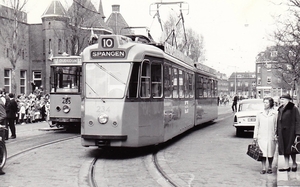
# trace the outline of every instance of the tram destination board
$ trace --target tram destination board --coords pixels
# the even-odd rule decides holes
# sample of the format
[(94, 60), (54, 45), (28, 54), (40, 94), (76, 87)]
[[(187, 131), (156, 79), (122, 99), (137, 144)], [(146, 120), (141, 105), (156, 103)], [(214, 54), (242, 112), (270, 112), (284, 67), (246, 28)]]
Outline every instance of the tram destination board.
[(126, 54), (125, 51), (119, 50), (112, 50), (110, 51), (91, 51), (91, 58), (94, 59), (110, 58), (125, 58)]

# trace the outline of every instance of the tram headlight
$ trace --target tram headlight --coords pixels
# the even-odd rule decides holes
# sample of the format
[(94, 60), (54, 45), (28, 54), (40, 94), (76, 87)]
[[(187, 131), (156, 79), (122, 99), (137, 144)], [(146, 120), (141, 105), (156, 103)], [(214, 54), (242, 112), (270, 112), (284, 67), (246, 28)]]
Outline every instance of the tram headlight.
[(63, 112), (65, 113), (69, 113), (71, 109), (68, 105), (64, 105), (63, 108)]
[(101, 114), (98, 118), (98, 122), (101, 124), (106, 124), (107, 123), (109, 118), (108, 115), (104, 114)]

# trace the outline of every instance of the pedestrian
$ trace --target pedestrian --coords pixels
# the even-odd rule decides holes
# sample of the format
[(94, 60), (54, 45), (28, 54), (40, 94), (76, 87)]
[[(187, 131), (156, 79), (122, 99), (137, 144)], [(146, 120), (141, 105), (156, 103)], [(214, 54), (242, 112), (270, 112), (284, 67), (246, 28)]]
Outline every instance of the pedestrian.
[[(280, 172), (293, 170), (292, 171), (297, 172), (296, 154), (292, 153), (291, 151), (291, 147), (297, 138), (298, 137), (300, 137), (300, 116), (299, 111), (295, 104), (291, 102), (292, 99), (289, 94), (285, 94), (287, 95), (282, 95), (280, 98), (280, 106), (278, 109), (277, 130), (276, 134), (278, 139), (278, 154), (280, 155), (284, 155), (285, 165), (283, 168), (279, 169)], [(289, 165), (289, 160), (290, 156), (292, 160), (292, 170)]]
[[(7, 106), (9, 99), (8, 99), (4, 90), (0, 88), (0, 97), (2, 102), (4, 103), (5, 113), (7, 113)], [(5, 140), (8, 140), (8, 134), (7, 125), (7, 121), (6, 116), (3, 120), (2, 124), (5, 125)]]
[[(3, 125), (5, 125), (6, 113), (5, 105), (3, 101), (5, 101), (5, 99), (3, 96), (4, 99), (2, 99), (2, 94), (3, 92), (0, 88), (0, 94), (1, 94), (0, 98), (1, 96), (0, 103), (0, 123), (1, 127)], [(0, 170), (0, 175), (4, 175), (5, 173), (5, 171), (4, 173), (1, 167)], [(6, 137), (2, 137), (0, 138), (4, 138)], [(3, 139), (2, 141), (4, 141)]]
[(237, 95), (236, 93), (233, 99), (232, 107), (232, 111), (235, 112), (237, 111), (237, 103), (239, 99)]
[[(8, 103), (6, 111), (7, 115), (7, 119), (8, 125), (11, 131), (11, 135), (12, 134), (10, 138), (13, 139), (17, 138), (16, 137), (16, 130), (15, 125), (16, 115), (18, 111), (18, 107), (17, 103), (14, 98), (14, 94), (12, 93), (11, 93), (8, 95), (10, 99)], [(8, 138), (8, 135), (7, 136)]]
[[(259, 146), (263, 153), (263, 157), (261, 162), (262, 164), (262, 169), (260, 173), (263, 174), (267, 173), (270, 174), (272, 173), (272, 164), (276, 146), (276, 134), (277, 116), (277, 112), (274, 108), (274, 100), (270, 97), (268, 97), (263, 99), (264, 105), (264, 110), (258, 113), (256, 119), (256, 123), (254, 129), (253, 137), (255, 142), (257, 142)], [(268, 160), (268, 168), (266, 171), (266, 160)]]

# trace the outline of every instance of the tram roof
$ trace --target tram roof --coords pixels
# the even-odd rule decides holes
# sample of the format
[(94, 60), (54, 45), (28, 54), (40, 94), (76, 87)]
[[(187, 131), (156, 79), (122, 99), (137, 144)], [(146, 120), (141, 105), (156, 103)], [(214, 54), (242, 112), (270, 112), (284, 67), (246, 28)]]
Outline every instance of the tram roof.
[[(150, 56), (165, 59), (171, 61), (177, 65), (208, 76), (216, 76), (216, 71), (208, 66), (202, 64), (196, 65), (190, 58), (185, 56), (182, 52), (180, 52), (173, 47), (167, 44), (162, 45), (162, 44), (152, 42), (148, 42), (152, 40), (145, 39), (145, 36), (136, 35), (137, 38), (133, 41), (134, 38), (132, 34), (130, 37), (126, 36), (118, 35), (101, 35), (98, 40), (98, 44), (91, 45), (84, 49), (82, 57), (83, 57), (82, 62), (93, 62), (98, 61), (103, 59), (101, 55), (116, 55), (118, 54), (108, 53), (114, 50), (124, 50), (127, 56), (123, 58), (105, 58), (106, 62), (118, 61), (119, 62), (142, 62), (145, 56)], [(115, 43), (112, 45), (116, 45), (116, 47), (107, 47), (107, 48), (103, 46), (106, 38), (113, 38)], [(92, 58), (92, 54), (97, 55)]]

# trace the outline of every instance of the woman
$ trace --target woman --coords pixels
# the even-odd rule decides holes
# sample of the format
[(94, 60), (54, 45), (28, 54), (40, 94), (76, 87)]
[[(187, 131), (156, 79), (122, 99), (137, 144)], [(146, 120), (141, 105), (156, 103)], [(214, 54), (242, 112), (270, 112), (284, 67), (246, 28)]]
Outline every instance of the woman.
[(290, 102), (291, 98), (289, 94), (285, 95), (280, 96), (280, 102), (281, 106), (278, 109), (277, 130), (276, 135), (277, 133), (278, 139), (278, 151), (279, 155), (284, 155), (285, 164), (284, 168), (279, 169), (280, 172), (286, 171), (290, 171), (291, 169), (289, 166), (289, 157), (293, 158), (292, 159), (292, 171), (295, 172), (297, 171), (296, 154), (291, 153), (291, 147), (292, 145), (300, 134), (300, 115), (298, 110), (294, 103)]
[[(273, 109), (274, 105), (274, 101), (272, 98), (268, 97), (263, 99), (264, 105), (264, 110), (258, 113), (254, 130), (253, 138), (258, 144), (263, 153), (262, 164), (262, 169), (260, 173), (263, 174), (267, 173), (271, 174), (272, 172), (272, 164), (275, 151), (276, 143), (275, 139), (276, 127), (277, 115), (277, 111)], [(268, 170), (266, 170), (266, 161), (268, 157), (268, 161), (269, 165)]]

